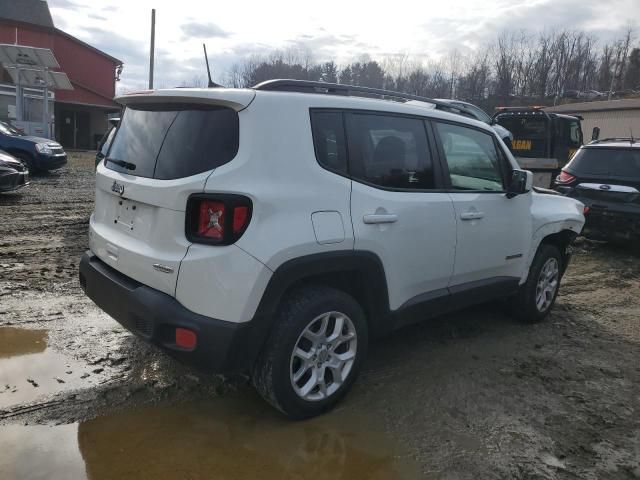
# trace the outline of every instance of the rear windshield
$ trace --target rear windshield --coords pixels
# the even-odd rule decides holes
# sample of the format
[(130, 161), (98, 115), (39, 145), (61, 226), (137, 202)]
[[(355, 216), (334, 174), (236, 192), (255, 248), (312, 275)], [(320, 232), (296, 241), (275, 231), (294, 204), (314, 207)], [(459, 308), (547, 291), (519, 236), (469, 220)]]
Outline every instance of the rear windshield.
[(547, 119), (542, 116), (499, 115), (496, 120), (502, 126), (508, 130), (513, 134), (512, 149), (516, 156), (534, 158), (547, 157), (547, 142), (548, 138)]
[(220, 166), (232, 160), (237, 153), (239, 142), (239, 125), (238, 114), (230, 108), (179, 104), (181, 105), (139, 105), (127, 107), (125, 111), (110, 149), (105, 166), (113, 170), (141, 177), (161, 179), (173, 179), (186, 177), (207, 171)]
[(581, 148), (566, 167), (571, 171), (578, 174), (582, 174), (598, 176), (623, 177), (636, 179), (640, 178), (640, 149), (636, 148), (623, 149), (621, 148)]

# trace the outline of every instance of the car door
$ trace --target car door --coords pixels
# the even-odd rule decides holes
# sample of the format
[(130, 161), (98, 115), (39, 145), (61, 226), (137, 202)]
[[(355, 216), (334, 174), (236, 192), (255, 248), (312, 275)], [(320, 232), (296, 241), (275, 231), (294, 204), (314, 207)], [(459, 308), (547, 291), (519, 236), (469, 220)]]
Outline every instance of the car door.
[(506, 183), (513, 169), (504, 151), (492, 132), (467, 125), (437, 121), (433, 124), (445, 175), (454, 208), (457, 227), (455, 263), (450, 283), (452, 294), (463, 288), (517, 281), (522, 274), (531, 232), (530, 193), (510, 198), (506, 196)]
[(390, 308), (394, 310), (417, 301), (419, 296), (431, 291), (434, 297), (447, 294), (447, 287), (452, 272), (455, 250), (455, 218), (452, 200), (446, 192), (436, 191), (440, 173), (434, 160), (433, 139), (422, 119), (388, 114), (350, 112), (346, 116), (350, 175), (352, 179), (351, 212), (355, 241), (355, 249), (373, 252), (381, 259), (385, 272), (389, 295)]

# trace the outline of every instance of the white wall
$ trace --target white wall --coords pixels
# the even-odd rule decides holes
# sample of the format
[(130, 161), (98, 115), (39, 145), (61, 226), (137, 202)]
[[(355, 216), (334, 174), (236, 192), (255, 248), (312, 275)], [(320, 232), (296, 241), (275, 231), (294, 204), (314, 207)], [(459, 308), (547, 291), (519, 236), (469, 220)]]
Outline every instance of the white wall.
[(640, 138), (640, 108), (633, 110), (613, 110), (605, 111), (585, 112), (579, 113), (583, 118), (582, 127), (586, 144), (590, 141), (593, 128), (600, 127), (600, 139), (616, 137), (630, 137), (630, 127), (633, 132), (633, 136)]

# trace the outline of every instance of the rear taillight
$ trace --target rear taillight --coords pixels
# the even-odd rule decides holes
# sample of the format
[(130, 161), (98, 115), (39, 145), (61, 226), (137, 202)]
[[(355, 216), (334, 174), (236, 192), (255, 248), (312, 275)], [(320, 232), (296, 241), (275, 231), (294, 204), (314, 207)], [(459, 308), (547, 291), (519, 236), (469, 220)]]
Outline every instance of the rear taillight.
[(252, 209), (252, 204), (249, 198), (239, 195), (224, 194), (218, 195), (213, 194), (209, 195), (192, 195), (187, 202), (185, 233), (188, 240), (197, 243), (224, 245), (235, 243), (242, 235), (246, 229), (250, 221)]
[(568, 184), (576, 180), (576, 177), (563, 170), (555, 179), (556, 183), (561, 184)]

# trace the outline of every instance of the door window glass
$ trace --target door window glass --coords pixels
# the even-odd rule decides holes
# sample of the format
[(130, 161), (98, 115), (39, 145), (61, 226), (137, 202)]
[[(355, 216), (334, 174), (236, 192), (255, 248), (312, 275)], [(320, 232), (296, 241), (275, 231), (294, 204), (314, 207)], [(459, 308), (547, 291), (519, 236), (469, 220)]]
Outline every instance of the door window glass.
[(491, 135), (469, 128), (456, 125), (441, 123), (436, 123), (437, 131), (441, 141), (449, 171), (450, 179), (452, 188), (458, 190), (491, 191), (504, 191), (503, 176), (500, 164), (500, 158)]
[(371, 114), (353, 114), (348, 119), (349, 153), (351, 174), (354, 179), (387, 188), (417, 189), (434, 189), (434, 179), (433, 164), (429, 150), (426, 133), (423, 121), (418, 119)]
[(344, 133), (343, 117), (341, 112), (319, 111), (315, 111), (311, 113), (314, 144), (317, 161), (324, 167), (328, 169), (342, 174), (347, 175), (346, 145)]

